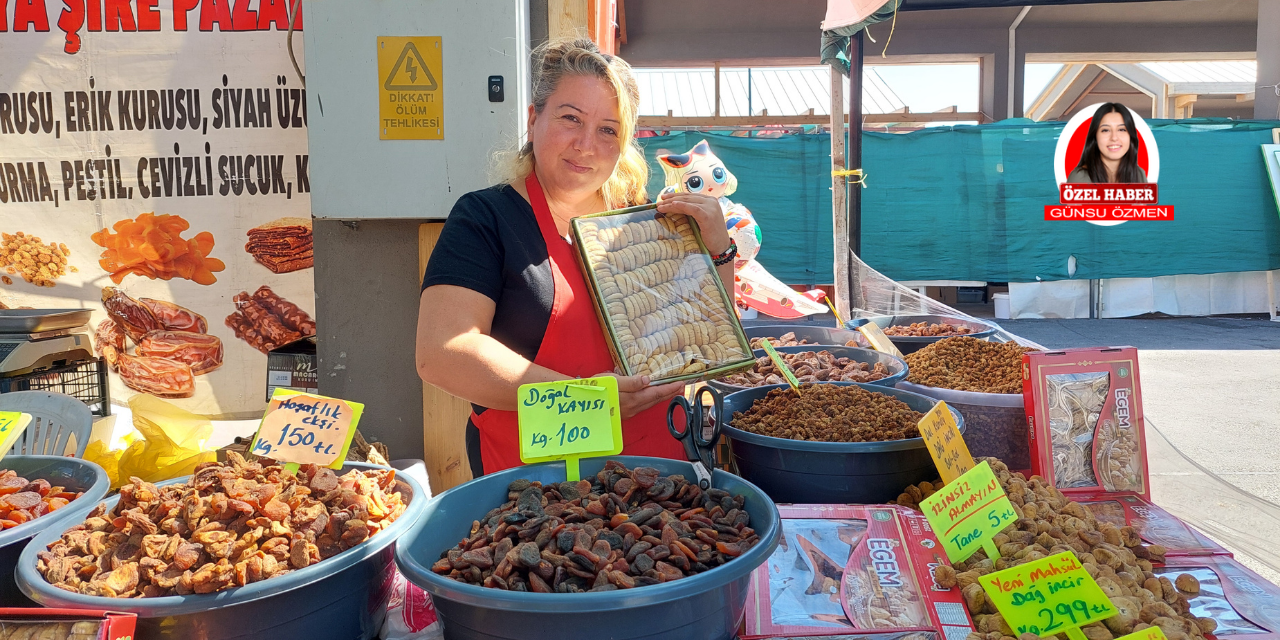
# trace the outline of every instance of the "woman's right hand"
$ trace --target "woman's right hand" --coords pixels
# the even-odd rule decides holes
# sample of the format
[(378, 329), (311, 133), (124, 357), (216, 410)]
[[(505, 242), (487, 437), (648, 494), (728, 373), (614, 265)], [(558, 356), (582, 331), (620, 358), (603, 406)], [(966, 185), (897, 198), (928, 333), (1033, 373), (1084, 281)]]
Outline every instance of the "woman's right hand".
[(620, 405), (623, 420), (629, 418), (643, 411), (661, 403), (666, 402), (683, 392), (685, 383), (680, 381), (654, 386), (649, 386), (650, 378), (646, 376), (622, 376), (609, 372), (601, 374), (597, 377), (608, 376), (618, 379)]

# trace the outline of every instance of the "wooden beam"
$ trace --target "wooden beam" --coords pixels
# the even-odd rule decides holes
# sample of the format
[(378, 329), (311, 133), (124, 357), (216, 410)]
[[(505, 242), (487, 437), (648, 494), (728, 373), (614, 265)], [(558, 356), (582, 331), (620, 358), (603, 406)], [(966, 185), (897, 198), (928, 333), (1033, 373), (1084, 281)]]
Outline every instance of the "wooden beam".
[(1235, 98), (1237, 103), (1246, 102), (1250, 102), (1255, 100), (1255, 92), (1250, 92), (1246, 93), (1237, 94)]
[(623, 45), (627, 44), (627, 33), (625, 7), (625, 0), (617, 0), (618, 27), (619, 33), (619, 44)]
[[(471, 470), (466, 453), (465, 438), (465, 428), (471, 409), (471, 404), (434, 386), (423, 383), (423, 422), (424, 456), (432, 492), (435, 496), (452, 487), (472, 479)], [(419, 227), (419, 271), (418, 282), (421, 282), (429, 257), (439, 239), (444, 223), (424, 223)]]
[(721, 113), (721, 82), (720, 63), (716, 61), (714, 68), (714, 117), (719, 117)]
[(552, 39), (560, 38), (589, 37), (589, 0), (548, 0), (548, 37)]
[(1106, 70), (1099, 68), (1098, 74), (1091, 82), (1063, 112), (1064, 115), (1072, 115), (1075, 109), (1105, 77), (1110, 74)]
[[(814, 115), (770, 116), (723, 116), (719, 117), (699, 116), (674, 117), (669, 110), (667, 116), (639, 116), (638, 127), (668, 127), (762, 126), (775, 125), (790, 126), (811, 125), (829, 125), (832, 119), (828, 116)], [(863, 116), (863, 122), (875, 124), (890, 123), (910, 123), (984, 121), (983, 115), (979, 112), (947, 112), (945, 113), (905, 113), (867, 114)], [(844, 123), (848, 123), (848, 116), (844, 117)]]
[[(849, 234), (846, 205), (846, 177), (833, 175), (831, 179), (832, 191), (832, 209), (834, 261), (833, 270), (836, 284), (834, 305), (844, 319), (849, 317), (849, 296), (847, 275), (849, 271)], [(843, 96), (843, 76), (833, 64), (830, 68), (830, 108), (829, 112), (831, 159), (832, 172), (846, 169), (845, 128), (848, 118), (845, 112)], [(860, 136), (861, 130), (859, 125), (856, 130)]]

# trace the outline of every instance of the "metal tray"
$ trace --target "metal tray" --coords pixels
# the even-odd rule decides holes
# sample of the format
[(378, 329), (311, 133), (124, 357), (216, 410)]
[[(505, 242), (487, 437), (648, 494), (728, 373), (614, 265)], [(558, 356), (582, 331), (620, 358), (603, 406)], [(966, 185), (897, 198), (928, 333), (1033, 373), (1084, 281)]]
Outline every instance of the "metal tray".
[(88, 324), (92, 311), (88, 309), (2, 309), (0, 313), (0, 334), (26, 334), (79, 327)]

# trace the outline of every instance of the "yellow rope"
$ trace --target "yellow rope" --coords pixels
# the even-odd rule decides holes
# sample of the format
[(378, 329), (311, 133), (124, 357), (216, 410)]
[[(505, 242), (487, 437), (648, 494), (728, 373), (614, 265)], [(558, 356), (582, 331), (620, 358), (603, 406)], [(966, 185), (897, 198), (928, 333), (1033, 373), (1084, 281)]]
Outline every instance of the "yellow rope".
[(844, 170), (833, 170), (831, 174), (834, 177), (846, 177), (846, 184), (859, 184), (865, 189), (867, 176), (862, 169), (846, 169)]
[(882, 58), (887, 57), (886, 54), (888, 46), (891, 41), (894, 30), (896, 27), (896, 17), (898, 12), (898, 8), (900, 7), (902, 0), (896, 0), (893, 17), (891, 24), (891, 30), (886, 42), (884, 49), (882, 51)]

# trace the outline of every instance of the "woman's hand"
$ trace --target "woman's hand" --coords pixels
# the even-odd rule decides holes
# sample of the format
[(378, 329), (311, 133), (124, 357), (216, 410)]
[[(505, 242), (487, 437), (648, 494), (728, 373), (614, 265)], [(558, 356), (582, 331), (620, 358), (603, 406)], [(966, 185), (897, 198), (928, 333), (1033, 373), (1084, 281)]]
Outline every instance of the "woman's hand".
[(658, 212), (665, 214), (681, 214), (689, 216), (698, 224), (700, 234), (708, 250), (714, 255), (722, 253), (729, 248), (730, 241), (723, 213), (718, 198), (702, 194), (675, 192), (660, 195), (657, 208)]
[(597, 377), (609, 376), (618, 379), (620, 406), (623, 420), (629, 418), (643, 411), (661, 403), (666, 402), (683, 392), (685, 383), (680, 381), (654, 386), (649, 386), (650, 380), (648, 376), (621, 376), (611, 372), (599, 374)]

